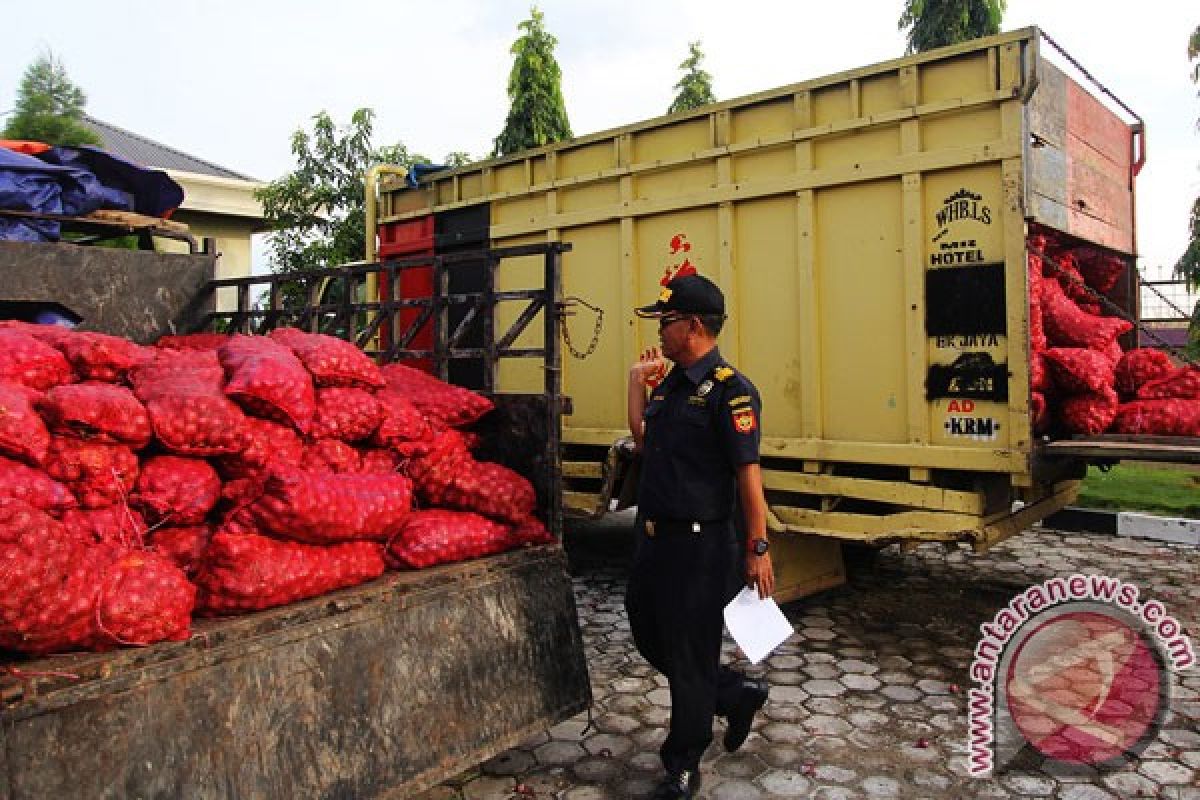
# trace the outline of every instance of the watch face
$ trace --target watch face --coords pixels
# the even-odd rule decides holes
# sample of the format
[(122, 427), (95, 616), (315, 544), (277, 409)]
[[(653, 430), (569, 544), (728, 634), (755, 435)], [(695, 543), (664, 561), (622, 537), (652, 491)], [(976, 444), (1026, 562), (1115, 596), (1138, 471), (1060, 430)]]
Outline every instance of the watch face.
[(759, 539), (754, 541), (752, 551), (757, 555), (762, 555), (766, 553), (768, 549), (768, 541), (764, 539)]

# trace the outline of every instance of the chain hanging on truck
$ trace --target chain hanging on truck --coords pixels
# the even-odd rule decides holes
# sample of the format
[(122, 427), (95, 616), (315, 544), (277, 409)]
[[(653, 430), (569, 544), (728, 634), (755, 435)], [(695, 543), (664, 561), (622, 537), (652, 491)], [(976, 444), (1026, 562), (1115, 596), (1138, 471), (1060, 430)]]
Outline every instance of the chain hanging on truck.
[[(1048, 265), (1056, 277), (1063, 277), (1075, 287), (1079, 288), (1113, 315), (1133, 324), (1138, 331), (1154, 342), (1159, 347), (1185, 364), (1195, 366), (1196, 362), (1183, 351), (1172, 345), (1141, 322), (1132, 318), (1127, 312), (1103, 294), (1098, 292), (1079, 278), (1063, 270), (1056, 261), (1043, 251), (1030, 247), (1027, 252), (1042, 259), (1044, 266)], [(1161, 294), (1153, 290), (1179, 313), (1184, 314)], [(1141, 285), (1141, 276), (1139, 271), (1139, 289)]]
[[(603, 326), (604, 310), (576, 296), (565, 297), (560, 307), (562, 338), (569, 352), (574, 358), (582, 360), (592, 355), (598, 347)], [(576, 305), (581, 305), (591, 310), (595, 315), (595, 322), (591, 340), (585, 350), (581, 351), (577, 348), (572, 340), (566, 318), (575, 315), (573, 311), (567, 310)]]

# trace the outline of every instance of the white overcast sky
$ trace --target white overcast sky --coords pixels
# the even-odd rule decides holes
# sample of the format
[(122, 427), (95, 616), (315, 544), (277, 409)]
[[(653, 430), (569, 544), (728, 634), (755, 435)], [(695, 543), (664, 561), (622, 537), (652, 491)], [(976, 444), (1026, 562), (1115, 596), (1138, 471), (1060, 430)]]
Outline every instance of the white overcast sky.
[[(517, 23), (528, 16), (527, 0), (457, 0), (370, 2), (363, 0), (177, 0), (158, 2), (64, 0), (44, 6), (22, 4), (4, 14), (4, 47), (0, 49), (0, 113), (11, 108), (22, 71), (45, 48), (53, 50), (88, 96), (89, 114), (259, 179), (273, 179), (290, 169), (289, 135), (322, 108), (343, 123), (358, 106), (376, 110), (376, 143), (400, 142), (435, 159), (455, 149), (480, 157), (487, 153), (507, 111), (506, 84)], [(732, 0), (540, 0), (547, 27), (557, 38), (565, 99), (575, 134), (582, 135), (664, 113), (690, 40), (701, 39), (718, 98), (725, 99), (900, 56), (905, 44), (896, 24), (902, 0), (843, 0), (839, 2)], [(1200, 21), (1200, 5), (1178, 0), (1009, 0), (1004, 30), (1039, 24), (1147, 122), (1149, 162), (1138, 181), (1139, 237), (1143, 271), (1152, 278), (1174, 263), (1184, 247), (1188, 212), (1200, 189), (1200, 106), (1186, 56), (1187, 36)]]

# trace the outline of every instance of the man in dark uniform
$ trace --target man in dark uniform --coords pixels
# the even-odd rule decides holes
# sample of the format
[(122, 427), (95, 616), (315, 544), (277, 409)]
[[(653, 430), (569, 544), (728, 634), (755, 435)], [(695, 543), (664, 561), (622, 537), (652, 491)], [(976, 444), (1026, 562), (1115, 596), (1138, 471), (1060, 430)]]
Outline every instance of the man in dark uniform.
[[(774, 573), (767, 549), (765, 504), (759, 468), (759, 395), (754, 385), (722, 359), (715, 342), (725, 319), (724, 297), (717, 286), (697, 273), (671, 279), (655, 304), (635, 310), (639, 316), (658, 319), (661, 350), (650, 350), (631, 368), (628, 407), (631, 431), (642, 455), (638, 502), (638, 544), (625, 602), (638, 652), (668, 679), (671, 697), (670, 730), (660, 752), (667, 773), (654, 798), (693, 798), (700, 787), (699, 761), (711, 741), (713, 715), (727, 717), (726, 750), (735, 751), (747, 738), (754, 715), (767, 699), (767, 686), (720, 665), (724, 607), (740, 589), (739, 567), (744, 564), (745, 582), (767, 598), (774, 590)], [(742, 512), (747, 537), (744, 563), (733, 521), (736, 497)], [(674, 363), (666, 378), (664, 357)]]

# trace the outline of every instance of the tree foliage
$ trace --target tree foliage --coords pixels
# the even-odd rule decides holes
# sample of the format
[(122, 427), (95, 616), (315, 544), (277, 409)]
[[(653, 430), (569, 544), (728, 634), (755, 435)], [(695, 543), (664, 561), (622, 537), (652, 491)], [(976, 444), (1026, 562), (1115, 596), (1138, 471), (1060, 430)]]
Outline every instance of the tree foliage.
[(561, 89), (561, 70), (554, 56), (557, 39), (545, 30), (543, 13), (533, 6), (530, 18), (519, 23), (518, 28), (523, 33), (514, 42), (510, 50), (514, 58), (507, 87), (510, 109), (502, 132), (495, 138), (493, 155), (500, 156), (570, 138), (572, 134)]
[(101, 144), (100, 138), (81, 123), (86, 103), (86, 93), (71, 81), (63, 64), (50, 51), (42, 53), (26, 70), (18, 87), (15, 109), (3, 131), (3, 138), (39, 141), (54, 145), (72, 146)]
[(712, 75), (699, 66), (705, 56), (700, 48), (700, 41), (689, 43), (689, 56), (678, 66), (684, 73), (674, 87), (678, 92), (667, 113), (675, 113), (692, 109), (715, 102), (715, 97), (712, 87)]
[(372, 144), (374, 112), (367, 107), (354, 111), (349, 125), (339, 128), (325, 110), (315, 115), (311, 132), (299, 128), (292, 136), (291, 149), (296, 161), (295, 169), (257, 191), (256, 196), (263, 203), (264, 215), (272, 231), (269, 243), (270, 265), (275, 272), (321, 269), (364, 258), (365, 248), (365, 174), (370, 167), (384, 163), (410, 166), (416, 163), (430, 163), (426, 157), (410, 153), (402, 143), (376, 148)]
[(905, 0), (904, 10), (899, 20), (899, 29), (907, 31), (907, 53), (917, 53), (998, 33), (1006, 6), (1006, 0)]

